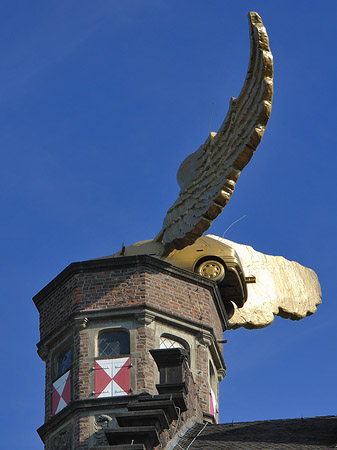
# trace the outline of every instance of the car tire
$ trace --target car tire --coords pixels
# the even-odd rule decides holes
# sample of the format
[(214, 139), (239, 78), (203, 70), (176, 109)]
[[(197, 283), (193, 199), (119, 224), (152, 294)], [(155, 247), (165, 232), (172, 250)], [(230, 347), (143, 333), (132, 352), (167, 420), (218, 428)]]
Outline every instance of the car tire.
[(208, 259), (210, 260), (205, 260), (198, 264), (195, 270), (197, 273), (204, 277), (212, 280), (217, 282), (221, 282), (224, 279), (225, 275), (225, 268), (224, 264), (217, 260)]

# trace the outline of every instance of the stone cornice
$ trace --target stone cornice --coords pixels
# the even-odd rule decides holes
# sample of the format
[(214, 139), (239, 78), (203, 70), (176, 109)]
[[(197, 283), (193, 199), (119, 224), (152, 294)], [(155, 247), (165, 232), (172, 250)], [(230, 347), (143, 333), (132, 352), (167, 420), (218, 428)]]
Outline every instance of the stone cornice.
[(72, 419), (75, 412), (87, 411), (90, 410), (95, 411), (99, 410), (101, 411), (121, 408), (125, 408), (130, 401), (134, 401), (138, 398), (139, 394), (134, 395), (115, 397), (97, 398), (73, 401), (66, 407), (56, 415), (49, 418), (37, 431), (43, 442), (45, 435), (55, 431), (61, 426), (63, 426), (67, 421)]

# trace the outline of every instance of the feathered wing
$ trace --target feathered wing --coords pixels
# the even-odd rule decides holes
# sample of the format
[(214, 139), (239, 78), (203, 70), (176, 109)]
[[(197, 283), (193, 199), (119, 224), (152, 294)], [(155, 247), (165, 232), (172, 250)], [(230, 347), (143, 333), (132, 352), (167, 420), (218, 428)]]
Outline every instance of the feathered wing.
[(200, 148), (185, 159), (178, 171), (178, 179), (181, 189), (178, 199), (168, 211), (163, 223), (163, 228), (155, 240), (162, 241), (167, 254), (174, 249), (181, 249), (194, 243), (210, 226), (213, 220), (220, 214), (232, 195), (236, 182), (242, 170), (250, 160), (262, 137), (270, 116), (273, 92), (273, 59), (270, 51), (268, 36), (261, 19), (257, 13), (251, 11), (249, 15), (251, 46), (251, 52), (248, 70), (245, 82), (241, 92), (237, 99), (232, 98), (229, 110), (217, 134), (211, 133), (206, 141)]
[(236, 243), (216, 236), (209, 236), (235, 249), (239, 257), (246, 275), (254, 275), (257, 282), (247, 284), (248, 294), (247, 302), (240, 308), (234, 305), (234, 314), (229, 320), (230, 327), (234, 329), (241, 327), (249, 329), (262, 328), (272, 324), (275, 315), (293, 320), (299, 320), (316, 312), (318, 306), (321, 302), (321, 289), (317, 276), (314, 271), (294, 261), (290, 261), (280, 256), (267, 255), (257, 251), (250, 246)]

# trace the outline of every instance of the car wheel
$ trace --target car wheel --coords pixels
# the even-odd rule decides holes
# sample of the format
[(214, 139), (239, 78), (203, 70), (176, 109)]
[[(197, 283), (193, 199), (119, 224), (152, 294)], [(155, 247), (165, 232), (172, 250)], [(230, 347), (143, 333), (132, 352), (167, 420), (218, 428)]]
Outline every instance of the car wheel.
[(213, 280), (219, 282), (223, 280), (225, 275), (225, 268), (223, 264), (219, 261), (217, 260), (208, 260), (201, 262), (197, 267), (195, 271), (205, 278), (208, 278)]

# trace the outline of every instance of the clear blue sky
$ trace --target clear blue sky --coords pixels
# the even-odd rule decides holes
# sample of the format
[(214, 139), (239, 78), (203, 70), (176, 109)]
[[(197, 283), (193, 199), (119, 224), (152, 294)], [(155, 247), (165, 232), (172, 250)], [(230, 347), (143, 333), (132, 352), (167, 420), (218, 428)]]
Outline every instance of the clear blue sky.
[(30, 0), (1, 0), (0, 5), (0, 146), (2, 154), (0, 189), (3, 217), (1, 221), (2, 287), (1, 349), (3, 362), (2, 379), (2, 448), (35, 450), (44, 448), (35, 431), (43, 422), (44, 366), (34, 350), (38, 339), (38, 314), (30, 298), (70, 263), (115, 253), (123, 242), (128, 244), (155, 236), (160, 229), (164, 215), (177, 196), (176, 170), (184, 157), (197, 148), (207, 136), (212, 100), (214, 104), (212, 130), (216, 132), (227, 111), (230, 96), (238, 96), (245, 77), (249, 55), (247, 11), (254, 10), (261, 15), (268, 31), (275, 64), (275, 91), (272, 115), (262, 142), (251, 162), (242, 174), (230, 203), (209, 231), (220, 236), (233, 221), (246, 214), (226, 235), (229, 240), (252, 245), (256, 250), (294, 260), (317, 271), (322, 286), (323, 303), (312, 317), (296, 322), (278, 319), (267, 329), (255, 331), (236, 330), (225, 333), (224, 355), (228, 368), (228, 375), (221, 385), (221, 422), (336, 414), (336, 131), (336, 1), (200, 1)]

